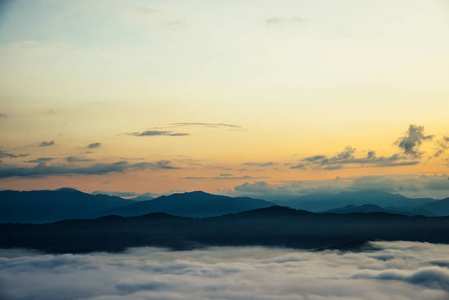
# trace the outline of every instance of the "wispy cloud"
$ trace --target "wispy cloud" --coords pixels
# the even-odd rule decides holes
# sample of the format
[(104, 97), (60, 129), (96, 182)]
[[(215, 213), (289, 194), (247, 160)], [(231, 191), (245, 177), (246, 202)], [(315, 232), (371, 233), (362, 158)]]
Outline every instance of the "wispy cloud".
[(53, 161), (56, 158), (47, 157), (43, 157), (45, 158), (39, 158), (32, 160), (25, 161), (25, 162), (30, 163), (32, 163), (45, 164), (45, 163)]
[(191, 134), (187, 133), (182, 133), (169, 131), (157, 130), (150, 130), (146, 131), (140, 132), (127, 133), (127, 135), (140, 137), (157, 136), (187, 136)]
[(83, 162), (96, 161), (93, 159), (89, 159), (77, 157), (71, 156), (67, 157), (64, 159), (68, 162)]
[(9, 115), (3, 113), (0, 113), (0, 118), (5, 118)]
[(278, 163), (270, 162), (248, 162), (241, 164), (247, 166), (264, 167), (274, 166), (278, 165)]
[(45, 141), (41, 142), (39, 145), (40, 147), (44, 147), (51, 146), (55, 145), (55, 143), (53, 140), (49, 142)]
[(11, 153), (9, 153), (5, 151), (0, 149), (0, 158), (12, 158), (25, 157), (29, 155), (30, 154), (18, 154), (18, 155)]
[(243, 176), (233, 176), (230, 174), (220, 174), (219, 176), (215, 177), (184, 177), (180, 179), (197, 180), (242, 180), (261, 179), (265, 179), (270, 177), (263, 177)]
[(87, 146), (88, 149), (92, 149), (99, 148), (101, 145), (102, 144), (98, 142), (96, 143), (92, 143), (88, 145)]
[(39, 164), (34, 167), (8, 166), (4, 166), (0, 168), (0, 178), (19, 177), (42, 177), (60, 175), (102, 175), (114, 172), (127, 172), (148, 169), (156, 170), (163, 169), (181, 169), (172, 165), (171, 161), (165, 160), (154, 162), (144, 162), (132, 164), (125, 161), (121, 161), (109, 164), (101, 163), (96, 164), (85, 167), (70, 166), (64, 165), (47, 165), (45, 161), (32, 161)]

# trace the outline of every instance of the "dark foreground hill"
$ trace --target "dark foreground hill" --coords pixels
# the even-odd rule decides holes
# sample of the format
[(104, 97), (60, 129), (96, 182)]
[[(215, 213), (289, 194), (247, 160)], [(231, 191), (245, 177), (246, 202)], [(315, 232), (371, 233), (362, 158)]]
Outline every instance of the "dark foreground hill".
[(413, 217), (381, 213), (341, 214), (318, 214), (275, 206), (224, 216), (198, 219), (172, 216), (164, 213), (156, 213), (138, 217), (128, 217), (111, 216), (90, 220), (69, 220), (48, 224), (0, 224), (0, 248), (22, 247), (57, 253), (75, 253), (95, 251), (122, 251), (128, 247), (151, 246), (166, 247), (179, 250), (210, 246), (241, 246), (256, 245), (290, 247), (304, 249), (329, 248), (334, 246), (358, 241), (379, 240), (401, 240), (440, 243), (449, 243), (449, 217)]
[(4, 191), (0, 191), (0, 223), (17, 222), (36, 223), (51, 222), (71, 218), (79, 218), (85, 215), (124, 206), (134, 202), (117, 197), (99, 194), (95, 195), (87, 194), (71, 188), (63, 188), (58, 190), (24, 191), (14, 191), (8, 190)]
[(178, 193), (167, 196), (162, 196), (153, 200), (136, 202), (126, 206), (103, 212), (94, 217), (110, 215), (115, 215), (127, 217), (132, 216), (139, 216), (150, 213), (157, 212), (162, 212), (177, 216), (198, 217), (206, 217), (217, 216), (273, 206), (276, 204), (262, 200), (245, 197), (239, 197), (235, 198), (224, 196), (211, 194), (199, 191), (194, 192)]

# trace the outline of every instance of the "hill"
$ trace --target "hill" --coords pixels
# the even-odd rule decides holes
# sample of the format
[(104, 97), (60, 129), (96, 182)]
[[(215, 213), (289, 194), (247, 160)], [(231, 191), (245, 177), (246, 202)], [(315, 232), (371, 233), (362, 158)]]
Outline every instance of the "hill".
[(330, 214), (319, 214), (282, 207), (270, 207), (217, 217), (203, 218), (176, 217), (163, 213), (155, 213), (137, 217), (108, 216), (92, 220), (69, 220), (48, 224), (0, 224), (0, 248), (26, 247), (56, 253), (77, 253), (95, 251), (122, 251), (129, 247), (151, 246), (166, 247), (177, 250), (197, 248), (209, 246), (247, 246), (254, 245), (288, 247), (302, 249), (338, 249), (339, 245), (352, 244), (375, 240), (392, 240), (415, 241), (449, 244), (449, 217), (412, 217), (394, 214), (376, 213)]
[(167, 196), (163, 196), (147, 201), (134, 202), (126, 206), (102, 212), (102, 213), (96, 216), (105, 215), (115, 215), (128, 217), (131, 216), (139, 216), (154, 212), (162, 212), (177, 216), (200, 217), (205, 217), (216, 216), (273, 206), (276, 204), (267, 201), (245, 197), (239, 197), (235, 198), (211, 194), (200, 191), (194, 191), (196, 192), (178, 193)]
[(302, 209), (314, 212), (320, 212), (343, 207), (349, 205), (354, 205), (358, 206), (368, 204), (376, 205), (382, 207), (394, 206), (397, 207), (412, 207), (425, 205), (430, 202), (434, 202), (436, 200), (429, 198), (408, 198), (398, 194), (393, 194), (380, 191), (368, 191), (344, 192), (336, 194), (327, 194), (323, 193), (307, 195), (293, 200), (289, 200), (285, 202), (277, 202), (277, 204), (286, 206), (297, 209)]
[(71, 218), (79, 218), (86, 215), (127, 205), (134, 202), (117, 197), (99, 194), (95, 195), (87, 194), (71, 188), (63, 188), (58, 190), (24, 191), (14, 191), (8, 190), (4, 191), (0, 191), (0, 222), (5, 223), (9, 222), (13, 223), (17, 222), (36, 223), (51, 222)]

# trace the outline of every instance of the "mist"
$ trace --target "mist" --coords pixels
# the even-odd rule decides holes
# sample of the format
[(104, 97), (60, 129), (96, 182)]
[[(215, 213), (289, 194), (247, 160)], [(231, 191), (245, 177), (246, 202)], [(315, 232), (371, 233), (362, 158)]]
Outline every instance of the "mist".
[(188, 251), (170, 251), (159, 248), (134, 248), (118, 254), (103, 253), (50, 255), (20, 249), (0, 250), (0, 277), (1, 299), (196, 299), (382, 299), (449, 299), (449, 245), (407, 242), (374, 242), (382, 250), (363, 253), (344, 253), (336, 251), (310, 252), (278, 248), (252, 247), (220, 247)]

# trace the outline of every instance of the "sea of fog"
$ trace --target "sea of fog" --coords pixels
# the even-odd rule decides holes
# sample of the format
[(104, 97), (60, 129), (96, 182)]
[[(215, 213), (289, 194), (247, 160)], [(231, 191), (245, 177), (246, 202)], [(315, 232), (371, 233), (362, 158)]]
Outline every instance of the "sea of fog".
[(337, 251), (311, 252), (290, 249), (257, 247), (219, 247), (188, 251), (170, 251), (158, 248), (134, 248), (119, 254), (104, 253), (51, 255), (17, 249), (13, 250), (0, 250), (0, 299), (96, 299), (294, 299), (371, 299), (375, 300), (390, 299), (449, 299), (449, 245), (408, 242), (374, 242), (380, 251), (361, 253), (341, 253)]

